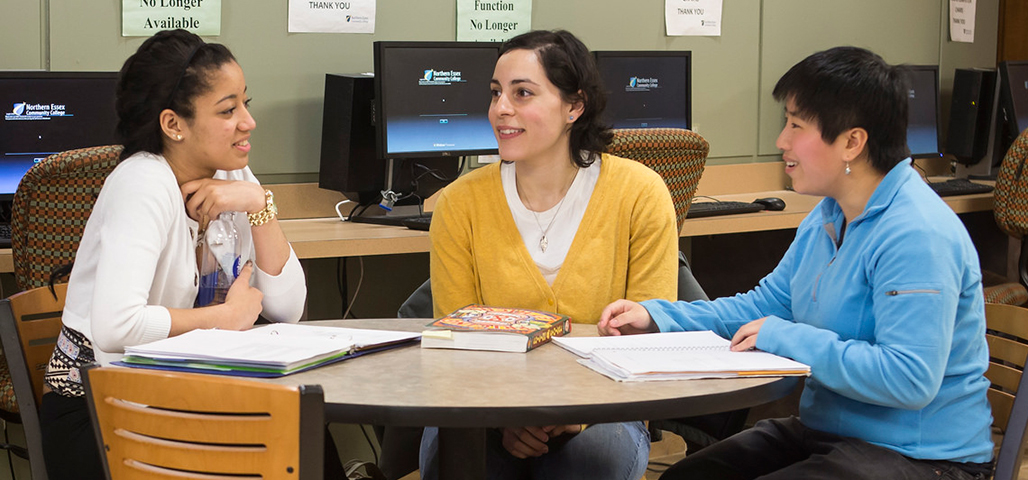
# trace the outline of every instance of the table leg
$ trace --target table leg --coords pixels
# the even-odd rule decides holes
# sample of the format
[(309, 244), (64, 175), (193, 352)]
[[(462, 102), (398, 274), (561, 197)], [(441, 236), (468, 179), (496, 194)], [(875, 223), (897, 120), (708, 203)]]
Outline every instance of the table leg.
[(440, 428), (438, 440), (439, 444), (439, 479), (451, 480), (484, 480), (486, 476), (486, 430), (482, 428)]

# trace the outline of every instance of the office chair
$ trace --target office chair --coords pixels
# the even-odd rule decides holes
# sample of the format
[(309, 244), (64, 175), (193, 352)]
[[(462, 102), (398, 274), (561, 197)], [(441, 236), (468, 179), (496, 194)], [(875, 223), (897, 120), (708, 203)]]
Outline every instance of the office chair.
[(1028, 308), (1001, 304), (986, 304), (987, 339), (989, 350), (990, 362), (986, 377), (992, 382), (987, 395), (992, 408), (993, 428), (1004, 433), (995, 462), (994, 480), (1017, 480), (1024, 451), (1025, 430), (1028, 425), (1028, 392), (1028, 375), (1023, 375), (1028, 349)]
[(32, 167), (21, 180), (13, 201), (11, 218), (12, 236), (12, 252), (16, 284), (22, 291), (47, 285), (53, 269), (73, 262), (86, 222), (105, 179), (117, 164), (122, 148), (119, 144), (71, 150), (52, 155)]
[(290, 386), (220, 376), (92, 365), (84, 370), (86, 396), (108, 480), (167, 478), (195, 478), (235, 480), (243, 478), (323, 480), (324, 407), (323, 391), (320, 385)]
[(27, 453), (33, 480), (47, 480), (47, 474), (43, 456), (39, 417), (39, 407), (43, 393), (44, 375), (62, 325), (61, 319), (67, 288), (66, 284), (55, 285), (53, 292), (46, 286), (18, 293), (0, 301), (0, 340), (10, 368), (10, 374), (17, 401), (20, 422), (23, 426), (27, 447)]
[(1006, 153), (1000, 167), (996, 181), (994, 195), (995, 201), (993, 210), (996, 222), (1000, 229), (1012, 237), (1021, 241), (1021, 247), (1018, 262), (1019, 282), (1008, 282), (985, 287), (986, 302), (1022, 305), (1028, 302), (1028, 241), (1025, 236), (1028, 231), (1028, 178), (1024, 174), (1025, 163), (1028, 158), (1028, 129), (1017, 137)]
[(608, 147), (607, 153), (621, 157), (638, 161), (648, 166), (659, 174), (668, 186), (675, 207), (677, 224), (680, 231), (703, 171), (709, 150), (709, 144), (702, 136), (690, 130), (671, 128), (637, 128), (635, 129), (612, 129), (613, 138)]

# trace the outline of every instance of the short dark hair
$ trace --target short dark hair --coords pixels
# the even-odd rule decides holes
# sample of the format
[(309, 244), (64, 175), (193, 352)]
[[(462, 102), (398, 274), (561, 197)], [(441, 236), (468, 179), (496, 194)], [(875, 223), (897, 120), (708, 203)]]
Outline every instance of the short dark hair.
[(606, 105), (606, 92), (592, 55), (584, 44), (572, 34), (563, 30), (546, 31), (538, 30), (519, 35), (505, 42), (499, 52), (500, 56), (512, 50), (532, 50), (536, 52), (549, 81), (557, 87), (564, 101), (573, 104), (579, 102), (584, 104), (583, 114), (572, 124), (570, 135), (570, 152), (574, 163), (582, 167), (590, 165), (611, 141), (612, 134), (601, 118)]
[(161, 110), (170, 109), (186, 119), (192, 119), (194, 114), (193, 102), (196, 97), (210, 91), (211, 74), (225, 64), (236, 60), (229, 50), (221, 44), (206, 43), (197, 35), (182, 29), (160, 31), (143, 42), (134, 54), (127, 59), (120, 71), (117, 84), (115, 105), (118, 118), (117, 131), (119, 139), (125, 146), (120, 159), (127, 158), (136, 152), (143, 151), (158, 154), (163, 150), (163, 136), (159, 120)]
[(858, 47), (844, 46), (814, 53), (795, 65), (779, 79), (773, 91), (774, 98), (780, 102), (792, 100), (799, 117), (818, 123), (824, 142), (832, 143), (846, 129), (860, 127), (868, 132), (867, 149), (871, 166), (881, 173), (886, 173), (909, 155), (906, 139), (908, 116), (908, 89), (906, 75), (902, 67), (888, 65), (878, 54)]

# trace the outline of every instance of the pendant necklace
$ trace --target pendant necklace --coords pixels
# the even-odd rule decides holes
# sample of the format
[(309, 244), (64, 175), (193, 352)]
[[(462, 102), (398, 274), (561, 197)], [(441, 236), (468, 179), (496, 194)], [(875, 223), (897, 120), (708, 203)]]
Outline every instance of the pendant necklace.
[(525, 200), (529, 209), (532, 213), (539, 228), (542, 234), (538, 245), (541, 251), (545, 253), (548, 246), (548, 240), (547, 238), (548, 232), (554, 223), (559, 214), (560, 210), (574, 180), (577, 176), (577, 168), (575, 174), (572, 178), (563, 196), (557, 205), (555, 212), (548, 225), (544, 228), (543, 228), (539, 218), (539, 213), (535, 211), (526, 195)]

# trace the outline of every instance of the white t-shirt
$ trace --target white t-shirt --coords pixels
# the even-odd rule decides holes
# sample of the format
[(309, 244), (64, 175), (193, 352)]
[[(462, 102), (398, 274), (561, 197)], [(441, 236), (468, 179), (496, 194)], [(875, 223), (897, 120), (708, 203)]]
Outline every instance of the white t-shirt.
[[(551, 287), (568, 253), (599, 177), (601, 160), (598, 159), (588, 167), (580, 168), (563, 200), (544, 212), (533, 212), (525, 206), (518, 195), (515, 177), (516, 163), (506, 163), (501, 166), (501, 180), (509, 208), (526, 247), (539, 270)], [(544, 252), (540, 246), (540, 241), (545, 230), (547, 245)]]

